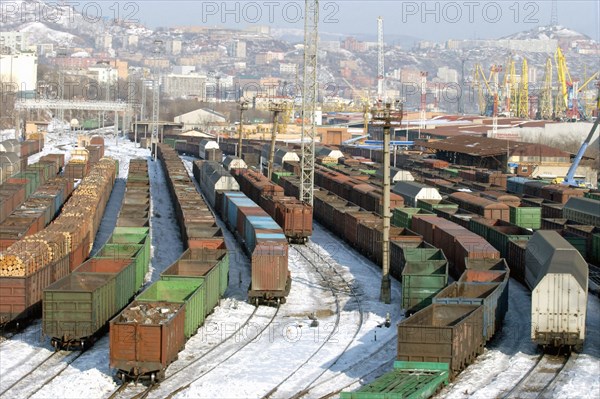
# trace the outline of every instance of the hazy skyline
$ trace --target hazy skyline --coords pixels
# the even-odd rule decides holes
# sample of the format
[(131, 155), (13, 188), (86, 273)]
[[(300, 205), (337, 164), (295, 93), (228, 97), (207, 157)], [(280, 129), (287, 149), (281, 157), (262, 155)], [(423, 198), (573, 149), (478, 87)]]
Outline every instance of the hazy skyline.
[[(387, 35), (405, 35), (427, 40), (443, 41), (448, 39), (497, 38), (541, 26), (550, 25), (553, 1), (396, 1), (320, 0), (320, 32), (327, 33), (376, 35), (378, 15), (384, 17), (384, 30)], [(277, 28), (303, 29), (302, 13), (304, 8), (304, 1), (184, 1), (178, 0), (166, 2), (143, 0), (135, 3), (138, 10), (131, 8), (125, 9), (126, 2), (122, 2), (120, 13), (122, 17), (129, 15), (152, 28), (185, 25), (218, 26), (242, 29), (254, 25), (265, 25)], [(589, 36), (596, 41), (600, 41), (600, 2), (593, 0), (577, 1), (557, 1), (558, 24)]]

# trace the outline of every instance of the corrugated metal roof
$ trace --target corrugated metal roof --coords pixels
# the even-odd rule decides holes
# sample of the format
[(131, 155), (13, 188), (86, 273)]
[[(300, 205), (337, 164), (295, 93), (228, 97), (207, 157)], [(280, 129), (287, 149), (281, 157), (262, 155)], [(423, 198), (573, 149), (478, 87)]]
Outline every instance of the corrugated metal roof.
[(512, 141), (483, 137), (476, 137), (464, 134), (455, 137), (451, 137), (442, 141), (433, 141), (429, 142), (421, 141), (416, 141), (415, 145), (436, 150), (443, 151), (457, 152), (474, 156), (483, 156), (504, 155), (509, 151), (510, 155), (525, 156), (560, 157), (569, 157), (571, 154), (562, 150), (540, 144)]
[(588, 265), (577, 249), (576, 249), (555, 231), (545, 230), (541, 230), (536, 232), (528, 242), (526, 252), (526, 277), (530, 276), (527, 282), (531, 289), (535, 288), (540, 281), (549, 273), (563, 274), (572, 274), (577, 281), (587, 292)]
[(433, 188), (423, 184), (410, 181), (402, 181), (395, 184), (392, 190), (395, 193), (401, 195), (406, 195), (414, 199), (423, 189)]

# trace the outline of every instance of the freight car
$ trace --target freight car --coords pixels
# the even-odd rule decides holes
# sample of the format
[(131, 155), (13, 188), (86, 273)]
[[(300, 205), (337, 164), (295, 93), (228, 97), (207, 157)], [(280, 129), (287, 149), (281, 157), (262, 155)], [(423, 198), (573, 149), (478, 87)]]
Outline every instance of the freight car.
[(146, 160), (131, 160), (124, 198), (122, 207), (117, 219), (117, 226), (108, 242), (90, 259), (78, 267), (70, 274), (44, 289), (43, 294), (43, 307), (42, 330), (45, 335), (51, 337), (52, 346), (56, 349), (88, 349), (104, 330), (109, 320), (127, 305), (142, 286), (149, 267), (150, 240), (148, 228), (141, 228), (142, 235), (137, 237), (123, 237), (123, 229), (129, 229), (147, 225), (149, 221), (149, 213), (145, 209), (149, 206), (150, 194), (149, 178)]
[(219, 229), (215, 227), (215, 217), (196, 189), (180, 159), (172, 148), (159, 143), (157, 150), (167, 176), (167, 182), (176, 211), (184, 243), (188, 247), (178, 260), (162, 273), (160, 279), (145, 290), (126, 308), (110, 321), (110, 367), (117, 369), (117, 377), (124, 381), (146, 378), (153, 382), (164, 378), (166, 367), (175, 360), (188, 338), (194, 335), (207, 316), (218, 304), (228, 285), (229, 259), (224, 239)]
[(212, 312), (227, 285), (222, 273), (230, 268), (226, 249), (215, 251), (209, 248), (187, 249), (179, 259), (163, 272), (157, 281), (136, 297), (135, 301), (110, 321), (110, 367), (116, 369), (117, 378), (123, 381), (145, 379), (155, 382), (164, 379), (166, 369), (177, 357), (179, 352), (191, 336), (195, 335), (199, 327), (204, 323), (206, 316)]
[(563, 217), (581, 224), (588, 225), (593, 225), (600, 228), (600, 202), (589, 198), (578, 198), (574, 197), (569, 199), (564, 206), (563, 211)]
[(104, 157), (92, 170), (87, 177), (83, 179), (63, 208), (61, 214), (44, 230), (23, 239), (12, 245), (0, 255), (0, 323), (19, 322), (23, 319), (30, 319), (37, 316), (44, 288), (68, 274), (83, 262), (88, 256), (114, 183), (118, 166), (115, 160)]
[(311, 206), (303, 203), (294, 197), (284, 195), (282, 188), (257, 171), (250, 169), (233, 169), (232, 174), (240, 185), (240, 189), (272, 217), (275, 221), (282, 229), (288, 240), (293, 243), (305, 243), (312, 234), (312, 228), (313, 210)]
[(449, 200), (458, 204), (460, 208), (477, 214), (489, 219), (498, 219), (508, 221), (510, 220), (510, 210), (509, 206), (503, 203), (494, 201), (471, 194), (462, 192), (458, 192), (450, 195)]
[(537, 231), (528, 243), (525, 258), (525, 282), (532, 292), (532, 314), (531, 339), (537, 344), (544, 347), (575, 349), (577, 351), (582, 351), (585, 336), (588, 284), (588, 265), (579, 252), (555, 231)]

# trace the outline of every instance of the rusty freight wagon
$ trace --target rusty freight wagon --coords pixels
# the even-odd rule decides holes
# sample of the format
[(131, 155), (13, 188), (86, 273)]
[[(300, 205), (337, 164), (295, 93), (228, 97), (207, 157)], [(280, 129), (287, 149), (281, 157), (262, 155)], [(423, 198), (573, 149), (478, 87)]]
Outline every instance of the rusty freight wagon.
[(103, 158), (79, 185), (65, 205), (60, 215), (45, 229), (13, 244), (0, 255), (0, 324), (36, 317), (39, 313), (43, 289), (68, 274), (88, 256), (93, 240), (114, 183), (115, 176), (118, 169), (117, 162), (111, 159)]
[(426, 362), (449, 363), (451, 376), (454, 377), (468, 365), (472, 363), (477, 356), (483, 352), (485, 340), (483, 333), (483, 310), (482, 306), (432, 304), (416, 313), (398, 324), (397, 347), (397, 360), (404, 361)]
[(477, 214), (489, 219), (498, 219), (508, 221), (510, 221), (510, 210), (509, 206), (503, 203), (494, 201), (471, 194), (462, 192), (458, 192), (450, 195), (449, 200), (458, 204), (460, 208)]

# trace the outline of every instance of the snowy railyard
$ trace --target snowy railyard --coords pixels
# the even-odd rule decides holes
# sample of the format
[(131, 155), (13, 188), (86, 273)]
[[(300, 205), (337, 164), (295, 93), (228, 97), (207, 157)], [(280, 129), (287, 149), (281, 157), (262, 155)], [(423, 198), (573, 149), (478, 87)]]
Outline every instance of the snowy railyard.
[[(287, 302), (278, 309), (264, 306), (257, 308), (247, 303), (246, 291), (250, 280), (249, 263), (232, 234), (221, 224), (230, 253), (229, 287), (224, 298), (167, 371), (165, 381), (149, 393), (149, 398), (246, 398), (335, 397), (340, 390), (352, 390), (390, 370), (396, 354), (396, 324), (404, 317), (399, 305), (401, 294), (400, 284), (393, 280), (392, 305), (379, 303), (380, 269), (316, 223), (310, 243), (305, 246), (291, 245), (288, 264), (292, 275), (292, 288)], [(54, 355), (48, 338), (41, 335), (41, 323), (39, 319), (25, 330), (0, 342), (0, 398), (131, 398), (144, 391), (143, 387), (130, 385), (121, 391), (108, 362), (108, 336), (104, 336), (83, 354), (63, 352)], [(486, 348), (485, 352), (437, 396), (441, 398), (502, 398), (534, 366), (539, 355), (529, 336), (530, 314), (530, 292), (512, 279), (509, 288), (509, 310), (502, 330)], [(597, 296), (590, 294), (588, 302), (587, 335), (583, 353), (571, 359), (547, 391), (554, 398), (600, 397), (600, 304)], [(147, 278), (148, 284), (180, 256), (183, 250), (163, 171), (158, 163), (149, 162), (152, 200), (152, 260)], [(149, 150), (137, 148), (130, 141), (107, 134), (105, 155), (118, 159), (120, 170), (92, 254), (102, 246), (113, 230), (124, 192), (129, 160), (136, 157), (149, 157)], [(30, 158), (30, 162), (47, 153), (68, 152), (74, 145), (73, 137), (63, 136), (47, 143), (42, 153)], [(391, 320), (389, 329), (385, 324), (388, 313)], [(185, 158), (184, 162), (190, 170), (190, 160)]]

